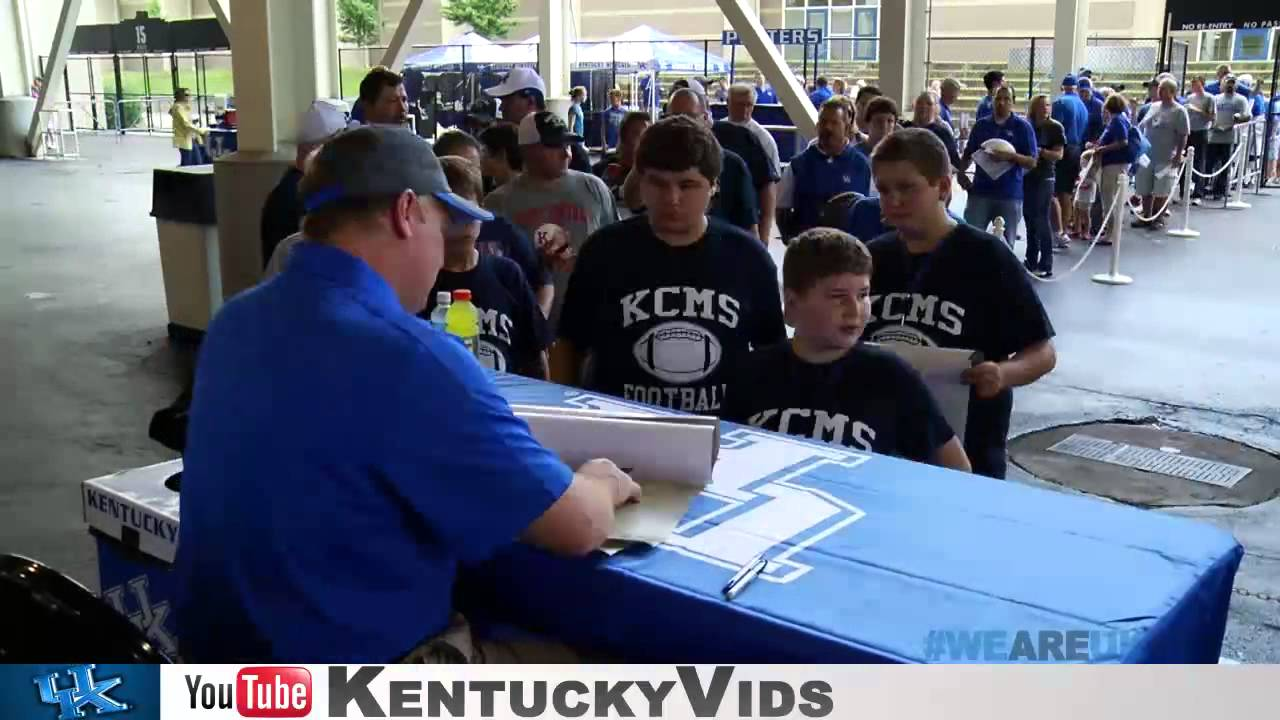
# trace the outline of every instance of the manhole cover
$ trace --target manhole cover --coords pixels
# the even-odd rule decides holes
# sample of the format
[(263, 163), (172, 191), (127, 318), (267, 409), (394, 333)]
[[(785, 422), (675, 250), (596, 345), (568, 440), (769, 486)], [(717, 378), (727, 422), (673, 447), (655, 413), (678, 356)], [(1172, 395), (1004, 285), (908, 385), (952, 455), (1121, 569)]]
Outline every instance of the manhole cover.
[(1280, 460), (1259, 450), (1221, 438), (1145, 425), (1121, 423), (1095, 423), (1086, 425), (1062, 426), (1022, 436), (1010, 442), (1010, 453), (1015, 464), (1044, 480), (1136, 505), (1159, 507), (1196, 505), (1247, 506), (1280, 496)]

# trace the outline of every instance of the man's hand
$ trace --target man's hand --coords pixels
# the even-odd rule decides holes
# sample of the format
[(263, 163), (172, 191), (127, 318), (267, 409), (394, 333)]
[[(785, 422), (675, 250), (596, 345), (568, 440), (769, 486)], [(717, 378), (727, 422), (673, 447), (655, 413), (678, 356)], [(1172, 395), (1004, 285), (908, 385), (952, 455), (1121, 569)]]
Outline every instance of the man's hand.
[(1004, 389), (1004, 381), (1002, 369), (998, 363), (989, 361), (979, 364), (965, 371), (963, 377), (966, 383), (974, 386), (976, 394), (979, 399), (991, 399)]
[(569, 237), (566, 231), (558, 225), (550, 224), (544, 224), (535, 231), (535, 246), (551, 268), (561, 272), (572, 272), (576, 258), (576, 252), (571, 246)]
[(1015, 162), (1017, 157), (1017, 153), (1012, 151), (997, 149), (985, 151), (996, 160), (1007, 162)]
[(633, 481), (629, 475), (621, 470), (616, 464), (607, 459), (593, 459), (583, 464), (577, 472), (582, 475), (598, 479), (607, 482), (611, 490), (614, 507), (619, 507), (626, 504), (639, 501), (642, 493), (639, 485)]

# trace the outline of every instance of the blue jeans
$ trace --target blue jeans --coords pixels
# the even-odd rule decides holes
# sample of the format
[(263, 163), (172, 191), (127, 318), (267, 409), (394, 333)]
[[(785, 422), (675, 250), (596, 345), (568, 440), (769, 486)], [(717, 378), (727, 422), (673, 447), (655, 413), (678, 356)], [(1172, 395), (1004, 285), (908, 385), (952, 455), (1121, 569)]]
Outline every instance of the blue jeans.
[(1024, 202), (1023, 209), (1027, 230), (1026, 264), (1032, 270), (1052, 271), (1053, 259), (1052, 247), (1053, 237), (1049, 216), (1054, 189), (1052, 178), (1040, 179), (1028, 178), (1024, 183)]
[(1005, 223), (1004, 238), (1011, 249), (1015, 243), (1017, 227), (1022, 216), (1022, 201), (1018, 200), (970, 193), (967, 198), (964, 216), (965, 222), (985, 232), (996, 217), (1002, 217)]

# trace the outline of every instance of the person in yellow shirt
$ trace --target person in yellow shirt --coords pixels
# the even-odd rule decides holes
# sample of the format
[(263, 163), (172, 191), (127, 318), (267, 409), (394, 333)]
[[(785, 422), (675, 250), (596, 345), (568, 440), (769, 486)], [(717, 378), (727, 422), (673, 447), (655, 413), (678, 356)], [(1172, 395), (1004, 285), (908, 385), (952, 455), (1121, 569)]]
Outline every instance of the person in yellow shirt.
[(173, 128), (173, 146), (180, 152), (180, 165), (185, 166), (203, 164), (207, 156), (202, 146), (209, 129), (195, 126), (190, 119), (193, 113), (189, 100), (189, 94), (187, 88), (178, 88), (174, 96), (174, 102), (169, 111)]

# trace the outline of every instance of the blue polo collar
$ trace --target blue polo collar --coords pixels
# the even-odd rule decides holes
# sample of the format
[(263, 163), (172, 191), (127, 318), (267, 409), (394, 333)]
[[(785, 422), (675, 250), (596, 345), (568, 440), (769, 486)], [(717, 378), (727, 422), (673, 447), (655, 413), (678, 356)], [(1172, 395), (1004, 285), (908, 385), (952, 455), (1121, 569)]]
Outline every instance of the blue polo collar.
[(360, 300), (374, 307), (390, 311), (405, 313), (398, 296), (388, 283), (363, 260), (338, 248), (311, 241), (305, 241), (297, 245), (291, 252), (285, 273), (302, 273), (321, 279), (336, 286), (350, 290)]

